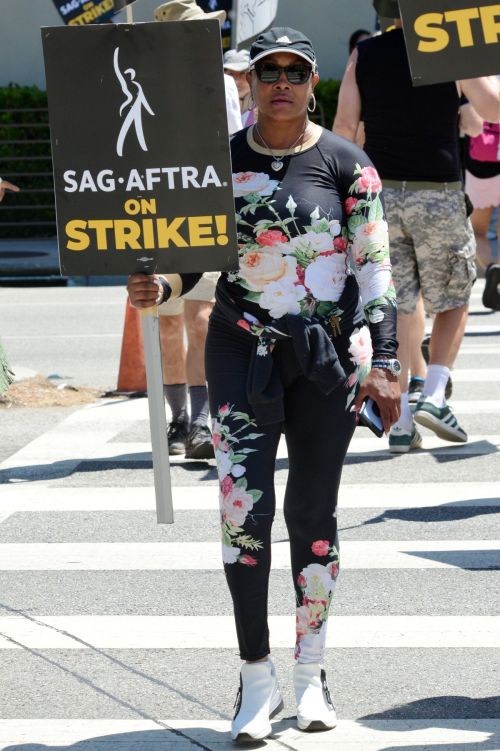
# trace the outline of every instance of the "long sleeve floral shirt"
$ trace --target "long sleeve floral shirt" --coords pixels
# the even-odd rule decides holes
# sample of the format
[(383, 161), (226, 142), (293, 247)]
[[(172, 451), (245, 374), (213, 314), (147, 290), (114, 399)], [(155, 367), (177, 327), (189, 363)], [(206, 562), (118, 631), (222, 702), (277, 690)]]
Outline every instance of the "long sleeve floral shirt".
[[(376, 355), (396, 356), (396, 304), (389, 254), (388, 229), (381, 197), (381, 180), (366, 154), (353, 144), (325, 130), (295, 153), (284, 157), (282, 169), (275, 173), (271, 168), (272, 157), (254, 141), (250, 130), (238, 132), (232, 140), (233, 178), (239, 245), (239, 269), (233, 273), (223, 274), (220, 280), (250, 322), (255, 319), (264, 324), (287, 314), (295, 314), (333, 321), (339, 332), (353, 331), (350, 350), (361, 382), (370, 368), (371, 344)], [(355, 328), (367, 321), (369, 333), (365, 327)]]

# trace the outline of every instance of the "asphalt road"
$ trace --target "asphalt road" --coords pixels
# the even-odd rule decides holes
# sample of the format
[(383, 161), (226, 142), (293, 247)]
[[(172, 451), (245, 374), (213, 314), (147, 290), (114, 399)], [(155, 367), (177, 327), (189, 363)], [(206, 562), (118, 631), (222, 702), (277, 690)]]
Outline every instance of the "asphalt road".
[[(231, 606), (219, 560), (215, 462), (172, 461), (175, 525), (156, 525), (146, 400), (120, 400), (78, 409), (13, 409), (1, 411), (0, 484), (0, 751), (38, 751), (49, 748), (95, 751), (115, 749), (229, 749), (228, 723), (237, 686), (239, 661), (231, 628)], [(455, 371), (452, 405), (471, 436), (469, 444), (460, 447), (439, 441), (425, 431), (423, 450), (395, 457), (363, 428), (357, 431), (346, 462), (339, 514), (343, 569), (332, 609), (326, 666), (341, 722), (335, 731), (311, 737), (295, 731), (291, 678), (294, 599), (286, 557), (286, 529), (279, 509), (274, 529), (270, 605), (273, 651), (285, 698), (285, 711), (275, 720), (275, 736), (261, 748), (355, 751), (499, 751), (500, 743), (498, 569), (500, 565), (498, 513), (500, 506), (500, 313), (491, 314), (480, 307), (481, 282), (474, 292), (467, 334)], [(14, 366), (29, 367), (45, 375), (58, 374), (71, 383), (107, 388), (115, 387), (126, 297), (123, 288), (3, 289), (0, 298), (1, 335)], [(280, 500), (289, 467), (283, 448), (277, 462), (277, 492)]]

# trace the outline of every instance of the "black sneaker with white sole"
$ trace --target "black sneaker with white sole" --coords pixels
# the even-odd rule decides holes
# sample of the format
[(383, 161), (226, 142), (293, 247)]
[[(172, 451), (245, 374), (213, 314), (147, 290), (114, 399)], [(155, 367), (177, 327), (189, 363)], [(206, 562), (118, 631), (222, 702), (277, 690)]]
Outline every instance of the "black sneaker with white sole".
[(204, 460), (213, 458), (215, 457), (211, 434), (207, 425), (200, 425), (195, 423), (191, 427), (188, 434), (186, 445), (185, 457), (189, 459)]
[(188, 436), (188, 424), (184, 421), (172, 421), (169, 425), (167, 432), (167, 436), (169, 451), (169, 455), (182, 455), (185, 453), (186, 443)]

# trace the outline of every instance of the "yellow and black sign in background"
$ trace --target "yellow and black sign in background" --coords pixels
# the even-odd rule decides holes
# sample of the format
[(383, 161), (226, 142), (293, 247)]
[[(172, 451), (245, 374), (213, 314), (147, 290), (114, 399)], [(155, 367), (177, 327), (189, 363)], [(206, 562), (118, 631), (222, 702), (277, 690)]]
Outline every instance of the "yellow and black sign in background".
[(486, 0), (475, 3), (470, 0), (399, 0), (405, 39), (414, 86), (471, 78), (500, 73), (500, 3)]
[(237, 246), (219, 24), (218, 20), (208, 20), (202, 23), (183, 22), (54, 27), (42, 29), (46, 72), (54, 172), (58, 236), (61, 271), (66, 275), (192, 272), (227, 270), (237, 268)]
[(54, 3), (63, 21), (68, 25), (83, 25), (108, 21), (117, 13), (135, 0), (53, 0)]

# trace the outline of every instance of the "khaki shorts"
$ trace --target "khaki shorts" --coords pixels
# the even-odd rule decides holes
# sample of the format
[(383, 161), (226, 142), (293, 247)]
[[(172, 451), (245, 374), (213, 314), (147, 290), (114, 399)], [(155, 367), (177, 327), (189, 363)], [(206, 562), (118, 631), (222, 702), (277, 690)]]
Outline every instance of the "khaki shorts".
[(181, 314), (184, 309), (184, 300), (189, 300), (215, 303), (215, 289), (219, 276), (219, 272), (206, 272), (195, 286), (187, 293), (181, 297), (175, 298), (164, 303), (158, 307), (159, 314), (170, 316)]
[(461, 307), (468, 303), (472, 287), (476, 277), (475, 258), (475, 239), (471, 223), (466, 214), (465, 196), (462, 190), (436, 183), (436, 189), (408, 190), (403, 183), (397, 188), (384, 186), (383, 192), (389, 229), (391, 262), (399, 312), (407, 314), (414, 312), (421, 291), (427, 313), (437, 313)]

